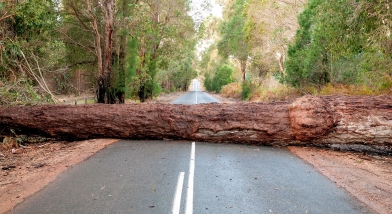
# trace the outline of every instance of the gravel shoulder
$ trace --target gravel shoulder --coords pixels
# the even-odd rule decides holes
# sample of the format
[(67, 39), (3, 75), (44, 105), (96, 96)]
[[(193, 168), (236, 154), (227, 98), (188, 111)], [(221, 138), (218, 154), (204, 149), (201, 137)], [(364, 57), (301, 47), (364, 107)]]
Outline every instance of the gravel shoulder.
[(56, 179), (59, 174), (68, 168), (73, 166), (85, 160), (95, 153), (109, 145), (118, 141), (113, 139), (96, 139), (76, 142), (58, 142), (38, 143), (14, 150), (5, 150), (0, 151), (0, 213), (4, 213), (10, 210), (16, 205), (35, 193)]
[(362, 153), (352, 152), (334, 151), (325, 149), (301, 147), (289, 147), (289, 150), (310, 164), (314, 166), (316, 170), (330, 179), (339, 187), (343, 188), (351, 194), (377, 212), (383, 214), (387, 214), (392, 213), (392, 157), (388, 156), (367, 155)]

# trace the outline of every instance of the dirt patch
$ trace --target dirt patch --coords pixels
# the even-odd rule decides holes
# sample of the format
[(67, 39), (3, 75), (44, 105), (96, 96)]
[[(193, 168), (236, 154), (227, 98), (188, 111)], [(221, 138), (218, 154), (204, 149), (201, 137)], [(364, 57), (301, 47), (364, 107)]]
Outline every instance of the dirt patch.
[(5, 151), (0, 151), (0, 213), (4, 213), (10, 210), (17, 204), (21, 202), (26, 198), (32, 195), (57, 178), (58, 175), (69, 167), (81, 162), (100, 150), (117, 141), (113, 139), (96, 139), (69, 143), (63, 142), (40, 143), (27, 146), (23, 148)]
[(152, 99), (147, 99), (145, 103), (169, 103), (173, 101), (180, 96), (188, 92), (173, 92), (175, 93), (167, 94), (163, 94), (160, 96), (156, 98)]
[(220, 103), (234, 103), (241, 102), (241, 100), (233, 98), (229, 98), (223, 97), (222, 96), (218, 94), (212, 93), (209, 92), (209, 94), (220, 101)]
[(392, 157), (384, 156), (373, 156), (359, 153), (335, 151), (324, 149), (296, 147), (289, 147), (289, 150), (294, 153), (307, 162), (311, 164), (321, 173), (326, 176), (334, 182), (340, 187), (342, 187), (354, 196), (377, 212), (383, 214), (387, 214), (392, 213)]

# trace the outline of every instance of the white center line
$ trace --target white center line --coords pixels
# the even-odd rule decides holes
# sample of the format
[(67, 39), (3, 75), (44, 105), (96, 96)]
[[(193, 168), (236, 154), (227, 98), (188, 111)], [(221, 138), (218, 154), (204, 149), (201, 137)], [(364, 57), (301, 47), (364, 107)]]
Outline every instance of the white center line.
[(192, 214), (193, 212), (193, 193), (194, 179), (195, 161), (195, 142), (192, 143), (191, 153), (190, 164), (188, 182), (187, 196), (186, 203), (186, 207), (185, 214)]
[(180, 172), (178, 179), (175, 195), (174, 197), (172, 210), (172, 214), (179, 214), (180, 210), (181, 200), (183, 186), (184, 178), (184, 172)]
[(195, 104), (199, 104), (197, 103), (198, 101), (197, 90), (196, 92), (196, 99)]

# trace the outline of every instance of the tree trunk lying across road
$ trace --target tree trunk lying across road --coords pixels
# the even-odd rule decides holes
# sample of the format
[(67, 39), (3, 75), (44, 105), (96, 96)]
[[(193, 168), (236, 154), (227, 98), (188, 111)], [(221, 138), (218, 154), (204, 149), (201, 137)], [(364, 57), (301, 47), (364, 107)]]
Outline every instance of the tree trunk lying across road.
[(42, 106), (8, 107), (0, 108), (0, 131), (13, 129), (19, 134), (35, 134), (64, 139), (112, 138), (135, 139), (183, 139), (195, 141), (218, 142), (227, 142), (262, 145), (340, 144), (361, 144), (385, 146), (392, 146), (392, 96), (380, 96), (374, 97), (358, 96), (354, 97), (346, 96), (332, 96), (320, 97), (306, 96), (291, 102), (258, 103), (214, 104), (186, 105), (158, 104), (105, 105), (103, 104), (72, 106), (46, 105)]

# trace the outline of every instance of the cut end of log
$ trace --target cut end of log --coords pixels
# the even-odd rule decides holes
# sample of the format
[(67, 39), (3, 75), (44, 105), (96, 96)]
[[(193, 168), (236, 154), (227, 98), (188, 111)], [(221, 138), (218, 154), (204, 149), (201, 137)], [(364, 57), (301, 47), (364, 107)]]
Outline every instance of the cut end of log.
[(318, 97), (310, 96), (305, 96), (296, 100), (291, 104), (289, 109), (290, 127), (293, 134), (297, 140), (302, 141), (307, 141), (324, 136), (333, 128), (334, 124), (332, 113), (331, 115), (329, 104), (324, 100)]

